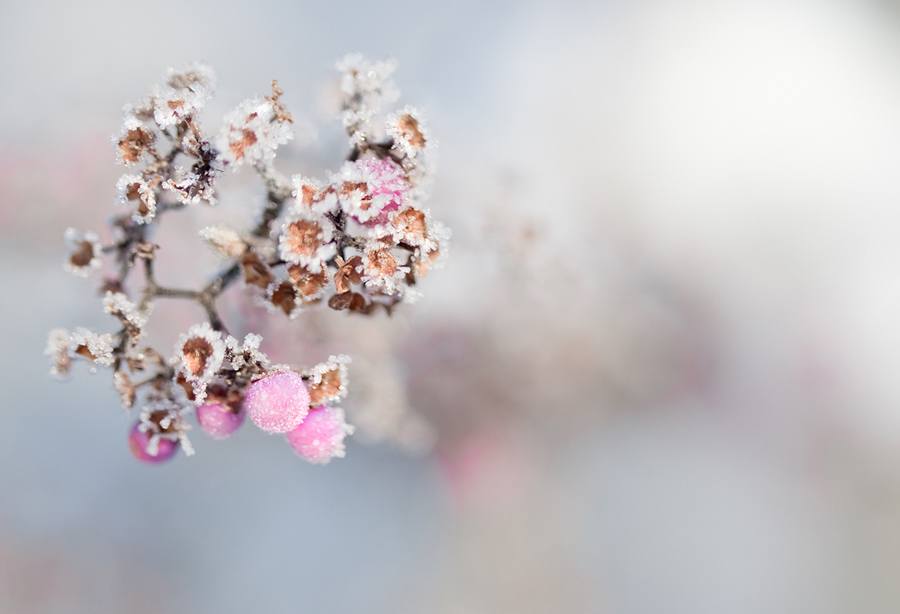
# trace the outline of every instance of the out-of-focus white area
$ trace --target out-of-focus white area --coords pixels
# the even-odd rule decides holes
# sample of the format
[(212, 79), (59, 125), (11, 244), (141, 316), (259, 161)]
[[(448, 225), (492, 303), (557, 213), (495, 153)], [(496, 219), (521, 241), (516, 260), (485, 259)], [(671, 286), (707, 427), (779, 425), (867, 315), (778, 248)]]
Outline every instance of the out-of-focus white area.
[[(900, 162), (900, 5), (887, 2), (606, 2), (558, 4), (263, 2), (246, 3), (6, 3), (0, 7), (0, 336), (3, 340), (0, 433), (0, 612), (610, 612), (896, 612), (900, 607)], [(278, 439), (247, 427), (226, 443), (193, 436), (198, 455), (158, 467), (139, 466), (124, 445), (130, 419), (120, 412), (108, 376), (77, 369), (67, 384), (51, 382), (41, 350), (52, 326), (108, 328), (90, 286), (60, 271), (65, 227), (100, 229), (114, 202), (118, 168), (107, 137), (118, 130), (122, 104), (140, 99), (170, 66), (202, 58), (218, 69), (219, 89), (204, 118), (213, 129), (224, 111), (278, 79), (296, 121), (296, 141), (278, 154), (284, 171), (315, 173), (339, 165), (344, 141), (327, 105), (332, 63), (347, 51), (397, 59), (402, 100), (426, 109), (441, 149), (431, 211), (455, 230), (451, 259), (423, 283), (424, 299), (395, 318), (343, 324), (337, 316), (278, 324), (306, 341), (327, 330), (316, 349), (359, 350), (358, 373), (387, 373), (380, 398), (409, 404), (432, 422), (438, 440), (433, 453), (412, 457), (388, 445), (349, 444), (347, 457), (323, 468), (304, 464)], [(188, 242), (207, 213), (200, 208), (168, 231)], [(248, 175), (228, 185), (251, 201), (261, 193)], [(196, 266), (211, 272), (215, 261), (204, 253)]]

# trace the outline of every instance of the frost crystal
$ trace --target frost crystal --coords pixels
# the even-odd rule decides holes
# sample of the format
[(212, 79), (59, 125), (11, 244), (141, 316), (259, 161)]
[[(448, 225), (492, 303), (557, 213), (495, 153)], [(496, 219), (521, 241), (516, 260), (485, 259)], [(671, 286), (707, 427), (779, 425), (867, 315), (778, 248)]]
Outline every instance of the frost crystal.
[(108, 314), (118, 318), (124, 323), (134, 328), (138, 332), (137, 337), (143, 336), (146, 325), (149, 312), (142, 312), (122, 293), (106, 292), (103, 303), (105, 312)]
[(236, 167), (244, 163), (269, 162), (275, 157), (275, 151), (278, 146), (293, 138), (292, 132), (287, 124), (277, 118), (271, 101), (258, 96), (242, 103), (226, 115), (222, 129), (216, 141), (216, 146), (224, 162)]
[(137, 205), (137, 209), (132, 216), (133, 220), (140, 224), (150, 223), (156, 214), (156, 194), (152, 184), (144, 179), (143, 175), (133, 174), (126, 174), (121, 177), (116, 185), (119, 195), (116, 202), (120, 205), (125, 206)]
[(395, 61), (370, 62), (360, 54), (347, 54), (335, 66), (341, 74), (340, 88), (343, 97), (341, 119), (351, 139), (351, 144), (356, 145), (379, 138), (380, 127), (373, 120), (380, 114), (382, 105), (394, 102), (399, 96), (399, 92), (390, 78), (396, 67)]
[(323, 362), (303, 373), (308, 379), (308, 386), (310, 397), (310, 402), (313, 407), (337, 401), (345, 397), (347, 393), (348, 378), (347, 367), (351, 361), (350, 357), (345, 355), (329, 356), (327, 361)]
[(204, 64), (196, 63), (178, 70), (169, 69), (167, 85), (156, 90), (152, 96), (154, 104), (154, 118), (158, 125), (163, 128), (177, 124), (195, 115), (211, 97), (215, 78), (211, 68)]
[(404, 154), (410, 158), (414, 158), (421, 155), (423, 151), (427, 151), (435, 146), (430, 133), (425, 123), (424, 115), (413, 106), (406, 106), (400, 111), (389, 116), (386, 121), (386, 132), (393, 138), (395, 143)]
[(69, 348), (73, 354), (80, 356), (91, 362), (91, 371), (96, 373), (96, 365), (111, 366), (114, 361), (113, 350), (114, 336), (110, 334), (99, 335), (85, 328), (79, 327), (72, 333)]

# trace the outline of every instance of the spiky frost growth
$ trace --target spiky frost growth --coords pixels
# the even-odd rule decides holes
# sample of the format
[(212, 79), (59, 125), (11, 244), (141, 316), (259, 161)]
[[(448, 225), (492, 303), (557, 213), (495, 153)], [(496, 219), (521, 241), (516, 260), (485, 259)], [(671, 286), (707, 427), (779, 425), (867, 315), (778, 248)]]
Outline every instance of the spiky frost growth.
[(390, 77), (397, 67), (393, 60), (371, 62), (358, 53), (347, 54), (335, 65), (341, 75), (340, 88), (342, 96), (342, 105), (341, 120), (350, 138), (351, 145), (358, 146), (368, 141), (373, 141), (383, 137), (383, 132), (378, 121), (383, 106), (395, 102), (400, 94)]
[(282, 259), (288, 262), (306, 267), (311, 273), (317, 273), (321, 271), (324, 264), (336, 254), (336, 247), (333, 241), (333, 225), (326, 217), (308, 209), (294, 208), (293, 213), (284, 221), (279, 242), (279, 253)]
[(294, 137), (287, 122), (278, 120), (272, 101), (258, 96), (244, 102), (225, 116), (224, 124), (216, 141), (216, 145), (222, 161), (234, 169), (244, 163), (270, 162), (274, 158), (277, 147), (287, 142)]
[(47, 343), (44, 353), (50, 360), (51, 364), (51, 368), (50, 372), (53, 377), (61, 379), (67, 375), (71, 367), (72, 358), (69, 354), (69, 346), (71, 338), (68, 330), (61, 328), (56, 328), (49, 331)]
[(157, 89), (151, 96), (153, 102), (155, 122), (162, 128), (173, 126), (195, 116), (212, 96), (215, 80), (215, 76), (210, 66), (200, 63), (195, 63), (179, 69), (169, 69), (166, 85)]
[(313, 407), (335, 402), (345, 397), (347, 393), (348, 379), (348, 366), (351, 361), (350, 357), (345, 355), (336, 355), (304, 372), (304, 374), (308, 379), (307, 385), (310, 397), (310, 402)]

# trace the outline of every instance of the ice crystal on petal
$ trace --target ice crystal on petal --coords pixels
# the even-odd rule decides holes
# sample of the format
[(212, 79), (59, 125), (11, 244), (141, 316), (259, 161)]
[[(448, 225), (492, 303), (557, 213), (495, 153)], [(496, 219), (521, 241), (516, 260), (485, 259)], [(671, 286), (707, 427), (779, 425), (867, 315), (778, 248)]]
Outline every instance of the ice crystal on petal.
[(215, 78), (211, 68), (205, 64), (196, 63), (180, 69), (169, 69), (166, 86), (156, 89), (152, 96), (154, 104), (154, 118), (157, 124), (162, 128), (177, 124), (195, 115), (211, 97)]
[(79, 327), (71, 335), (69, 346), (71, 353), (82, 357), (91, 362), (91, 371), (96, 373), (96, 365), (111, 366), (114, 361), (113, 350), (114, 336), (110, 334), (99, 335), (85, 328)]
[(411, 106), (406, 106), (401, 110), (388, 116), (386, 120), (386, 133), (393, 138), (396, 147), (409, 158), (415, 158), (434, 147), (431, 135), (425, 123), (424, 113)]
[(100, 257), (102, 250), (98, 236), (92, 232), (80, 232), (73, 228), (68, 228), (65, 233), (65, 240), (70, 252), (64, 266), (65, 270), (77, 276), (86, 277), (92, 272), (100, 268), (102, 261)]
[(243, 102), (225, 116), (224, 123), (216, 142), (222, 160), (234, 168), (244, 163), (269, 162), (275, 157), (275, 149), (294, 137), (286, 122), (279, 121), (275, 114), (272, 102), (259, 96)]
[(350, 357), (345, 355), (336, 355), (304, 372), (308, 379), (307, 385), (310, 397), (310, 405), (317, 406), (334, 402), (345, 397), (347, 392), (348, 378), (348, 371), (347, 366), (351, 361)]
[(120, 292), (107, 292), (103, 301), (105, 313), (118, 318), (124, 323), (133, 327), (138, 334), (138, 337), (143, 336), (147, 321), (149, 311), (142, 312), (128, 299), (126, 295)]
[(116, 185), (119, 195), (117, 199), (117, 204), (124, 206), (138, 205), (132, 218), (135, 222), (143, 224), (151, 222), (156, 214), (156, 194), (151, 182), (146, 181), (143, 175), (133, 174), (126, 174), (121, 177)]
[(325, 262), (336, 254), (336, 246), (332, 243), (333, 237), (332, 224), (323, 216), (308, 210), (295, 210), (294, 214), (288, 217), (283, 224), (279, 244), (279, 252), (282, 259), (288, 262), (306, 267), (310, 272), (317, 273), (321, 271)]
[(240, 370), (246, 365), (255, 365), (264, 369), (270, 365), (267, 356), (263, 352), (259, 351), (259, 347), (262, 341), (262, 336), (251, 333), (246, 335), (242, 346), (235, 337), (228, 336), (225, 340), (232, 367), (236, 370)]
[(119, 135), (112, 137), (113, 141), (116, 145), (119, 160), (126, 165), (132, 165), (138, 163), (147, 155), (152, 156), (155, 151), (154, 146), (156, 139), (156, 132), (139, 119), (131, 106), (125, 106), (125, 116)]
[(192, 384), (196, 404), (202, 403), (206, 396), (206, 388), (222, 366), (225, 357), (226, 345), (221, 333), (212, 329), (208, 322), (191, 326), (187, 333), (180, 336), (175, 349), (176, 355), (179, 359), (178, 370), (188, 382)]

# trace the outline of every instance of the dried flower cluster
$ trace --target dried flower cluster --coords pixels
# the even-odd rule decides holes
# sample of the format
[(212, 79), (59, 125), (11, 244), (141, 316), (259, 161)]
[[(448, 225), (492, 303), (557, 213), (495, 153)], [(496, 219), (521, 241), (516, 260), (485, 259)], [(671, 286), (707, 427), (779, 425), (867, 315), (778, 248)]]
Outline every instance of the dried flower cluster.
[[(250, 333), (241, 340), (230, 335), (215, 304), (226, 287), (239, 282), (256, 302), (292, 318), (315, 305), (367, 315), (416, 298), (415, 284), (446, 257), (449, 232), (423, 208), (434, 142), (420, 112), (409, 106), (386, 116), (381, 110), (399, 95), (389, 78), (394, 66), (349, 55), (340, 61), (342, 105), (341, 118), (349, 136), (351, 151), (340, 169), (322, 180), (300, 175), (287, 179), (272, 166), (277, 148), (292, 138), (291, 118), (280, 98), (283, 92), (273, 80), (271, 95), (247, 99), (226, 115), (215, 137), (202, 130), (198, 115), (212, 95), (216, 77), (207, 65), (197, 64), (169, 72), (165, 84), (136, 106), (126, 106), (122, 129), (113, 139), (120, 160), (129, 170), (117, 183), (118, 203), (125, 211), (110, 218), (111, 241), (104, 245), (97, 234), (69, 229), (65, 236), (69, 251), (64, 269), (78, 276), (98, 275), (105, 312), (118, 320), (118, 332), (98, 334), (84, 328), (51, 330), (46, 351), (56, 377), (66, 376), (75, 358), (86, 361), (92, 371), (109, 366), (123, 406), (139, 412), (128, 441), (137, 459), (156, 463), (172, 457), (180, 447), (190, 456), (188, 415), (195, 413), (200, 427), (216, 439), (230, 436), (248, 415), (257, 426), (269, 432), (285, 433), (288, 442), (302, 458), (321, 464), (344, 453), (343, 437), (352, 432), (336, 404), (347, 394), (347, 356), (334, 356), (310, 369), (272, 364), (261, 350), (262, 336)], [(199, 237), (226, 262), (221, 271), (200, 290), (173, 289), (158, 282), (153, 266), (159, 248), (152, 240), (162, 214), (201, 204), (215, 205), (218, 178), (249, 164), (265, 182), (267, 197), (262, 211), (249, 232), (218, 226), (203, 228)], [(193, 325), (177, 341), (171, 357), (144, 344), (154, 299), (177, 298), (196, 302), (205, 309), (207, 321)]]

